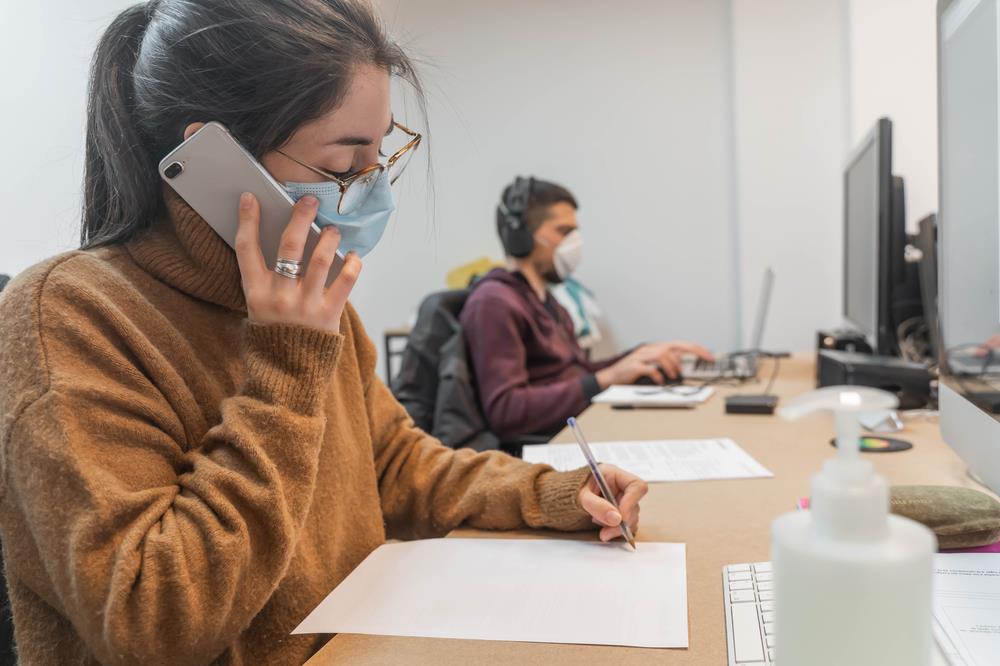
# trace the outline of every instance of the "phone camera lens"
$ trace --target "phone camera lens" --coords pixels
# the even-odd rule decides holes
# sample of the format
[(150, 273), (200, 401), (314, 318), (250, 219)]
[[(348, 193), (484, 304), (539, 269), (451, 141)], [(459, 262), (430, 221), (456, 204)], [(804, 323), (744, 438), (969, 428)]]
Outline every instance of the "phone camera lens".
[(167, 179), (172, 179), (179, 175), (184, 169), (183, 165), (179, 162), (173, 162), (165, 168), (164, 173)]

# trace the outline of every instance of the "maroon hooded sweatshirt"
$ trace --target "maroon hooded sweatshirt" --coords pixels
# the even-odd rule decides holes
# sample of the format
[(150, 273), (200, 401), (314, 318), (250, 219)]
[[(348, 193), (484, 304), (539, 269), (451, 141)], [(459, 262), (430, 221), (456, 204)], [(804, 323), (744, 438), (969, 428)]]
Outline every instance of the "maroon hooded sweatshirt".
[(569, 417), (580, 414), (600, 390), (594, 373), (616, 362), (621, 356), (599, 362), (589, 362), (577, 342), (570, 314), (548, 293), (543, 303), (522, 274), (497, 268), (478, 282), (462, 309), (460, 320), (477, 384), (480, 403), (491, 430), (504, 440), (527, 434), (551, 435), (561, 429)]

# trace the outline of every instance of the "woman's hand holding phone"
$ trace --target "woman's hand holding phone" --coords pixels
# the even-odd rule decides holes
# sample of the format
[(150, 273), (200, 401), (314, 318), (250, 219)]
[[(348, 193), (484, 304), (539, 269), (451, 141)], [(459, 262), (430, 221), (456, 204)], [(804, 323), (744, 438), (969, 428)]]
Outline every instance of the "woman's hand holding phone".
[[(314, 249), (304, 275), (300, 278), (287, 277), (267, 268), (260, 246), (260, 206), (255, 196), (244, 192), (239, 202), (239, 224), (235, 244), (249, 318), (254, 323), (299, 325), (338, 333), (340, 319), (362, 267), (361, 259), (353, 252), (347, 255), (342, 269), (330, 287), (325, 286), (340, 240), (340, 232), (332, 225), (324, 228)], [(295, 204), (290, 221), (281, 237), (278, 254), (281, 259), (301, 261), (312, 224), (318, 208), (318, 199), (307, 194)]]

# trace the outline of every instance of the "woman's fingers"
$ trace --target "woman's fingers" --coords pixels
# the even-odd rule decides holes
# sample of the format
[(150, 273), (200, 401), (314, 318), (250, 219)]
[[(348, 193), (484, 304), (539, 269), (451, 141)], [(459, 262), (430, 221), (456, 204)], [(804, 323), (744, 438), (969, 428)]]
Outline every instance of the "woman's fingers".
[(313, 195), (305, 195), (293, 207), (292, 216), (281, 237), (278, 249), (278, 258), (296, 261), (302, 261), (305, 246), (311, 226), (315, 218), (318, 201)]
[(259, 233), (259, 225), (260, 215), (259, 204), (255, 196), (248, 192), (244, 192), (240, 198), (238, 216), (239, 223), (235, 240), (235, 250), (245, 290), (252, 287), (257, 282), (266, 275), (267, 267), (260, 248)]
[(356, 253), (350, 251), (344, 260), (344, 264), (336, 278), (326, 291), (325, 300), (334, 324), (339, 320), (344, 308), (361, 272), (362, 262)]
[(319, 239), (310, 257), (303, 285), (309, 298), (316, 297), (323, 298), (330, 269), (336, 258), (336, 254), (341, 237), (339, 230), (333, 226), (328, 226), (322, 229)]
[[(618, 499), (619, 508), (624, 516), (629, 517), (638, 510), (640, 500), (645, 496), (648, 491), (648, 484), (640, 478), (629, 475), (631, 479), (625, 487), (624, 491)], [(620, 470), (619, 470), (623, 474), (628, 474)]]
[[(341, 271), (327, 290), (326, 286), (332, 265), (337, 259), (337, 252), (341, 237), (338, 229), (330, 228), (323, 231), (313, 250), (308, 266), (296, 276), (280, 275), (268, 270), (259, 246), (259, 205), (251, 196), (241, 198), (240, 223), (237, 238), (237, 252), (243, 274), (248, 316), (251, 321), (264, 324), (295, 324), (337, 333), (342, 313), (361, 270), (361, 260), (354, 254), (348, 256)], [(277, 259), (295, 262), (303, 261), (313, 222), (316, 216), (318, 201), (314, 196), (306, 195), (296, 203), (279, 242)]]
[(621, 513), (609, 502), (599, 495), (599, 492), (595, 492), (594, 483), (592, 480), (583, 490), (580, 495), (580, 502), (581, 508), (589, 514), (595, 521), (605, 526), (615, 526), (619, 525), (622, 519)]
[[(586, 495), (599, 493), (593, 478), (581, 495), (581, 506), (594, 517), (594, 522), (602, 526), (599, 535), (602, 541), (608, 541), (621, 536), (620, 524), (622, 516), (633, 532), (637, 529), (640, 509), (639, 502), (648, 490), (648, 484), (637, 476), (612, 465), (601, 464), (600, 468), (609, 486), (609, 490), (615, 494), (618, 507), (613, 516), (608, 514), (608, 506), (614, 511), (614, 506), (597, 496), (598, 501), (590, 500), (593, 510), (588, 509), (585, 503)], [(619, 517), (617, 521), (608, 520), (615, 516)]]
[[(599, 533), (599, 538), (603, 541), (610, 541), (619, 538), (624, 538), (620, 526), (602, 527)], [(638, 533), (639, 513), (637, 508), (634, 513), (628, 517), (627, 524), (634, 537)]]

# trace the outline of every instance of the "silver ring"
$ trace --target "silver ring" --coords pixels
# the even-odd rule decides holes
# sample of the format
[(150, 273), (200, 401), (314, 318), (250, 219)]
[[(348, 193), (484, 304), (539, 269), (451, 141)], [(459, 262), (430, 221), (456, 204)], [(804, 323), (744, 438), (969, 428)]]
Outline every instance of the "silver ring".
[(299, 279), (301, 276), (303, 268), (303, 263), (302, 261), (279, 258), (276, 262), (274, 270), (278, 274), (291, 279)]

